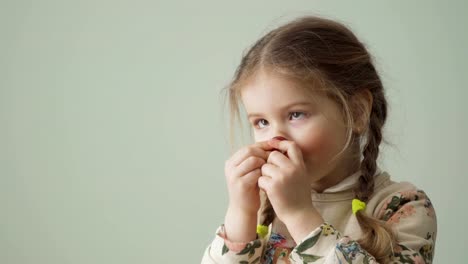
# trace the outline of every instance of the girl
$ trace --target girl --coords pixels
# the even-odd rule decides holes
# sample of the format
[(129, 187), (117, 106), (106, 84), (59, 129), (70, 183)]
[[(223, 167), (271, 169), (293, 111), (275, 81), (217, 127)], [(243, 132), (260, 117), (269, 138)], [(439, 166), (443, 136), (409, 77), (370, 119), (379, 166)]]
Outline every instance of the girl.
[(228, 90), (233, 119), (239, 116), (239, 101), (243, 104), (254, 135), (255, 143), (240, 149), (224, 164), (229, 196), (229, 203), (224, 224), (219, 227), (212, 243), (206, 249), (201, 263), (432, 263), (436, 236), (436, 217), (431, 202), (424, 192), (408, 182), (397, 183), (391, 180), (388, 173), (380, 170), (376, 163), (382, 138), (382, 131), (387, 115), (387, 105), (382, 84), (366, 48), (346, 26), (331, 20), (308, 16), (297, 19), (270, 32), (255, 43), (242, 59)]

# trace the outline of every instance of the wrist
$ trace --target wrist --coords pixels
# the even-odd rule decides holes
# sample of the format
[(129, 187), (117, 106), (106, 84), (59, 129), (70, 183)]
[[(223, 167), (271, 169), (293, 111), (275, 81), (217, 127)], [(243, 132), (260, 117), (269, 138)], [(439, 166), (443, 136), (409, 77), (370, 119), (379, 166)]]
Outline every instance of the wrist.
[(227, 210), (228, 213), (234, 214), (241, 217), (249, 218), (253, 216), (256, 216), (258, 212), (258, 208), (257, 210), (243, 207), (242, 206), (238, 206), (234, 204), (229, 204)]
[(249, 242), (255, 240), (257, 237), (256, 233), (257, 217), (256, 213), (252, 214), (236, 208), (228, 208), (225, 218), (224, 224), (225, 232), (226, 239), (227, 239), (233, 242)]
[(309, 209), (298, 211), (297, 213), (291, 214), (287, 217), (283, 221), (295, 242), (298, 244), (307, 236), (314, 230), (320, 226), (324, 221), (322, 217), (315, 208), (309, 208)]

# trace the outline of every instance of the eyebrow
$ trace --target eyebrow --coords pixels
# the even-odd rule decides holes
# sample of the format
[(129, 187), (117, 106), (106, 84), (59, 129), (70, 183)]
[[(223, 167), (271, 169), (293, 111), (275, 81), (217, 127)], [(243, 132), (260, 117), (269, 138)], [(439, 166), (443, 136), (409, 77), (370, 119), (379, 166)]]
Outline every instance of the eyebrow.
[[(279, 109), (282, 110), (295, 106), (297, 106), (301, 105), (306, 106), (306, 105), (308, 106), (313, 105), (309, 102), (294, 102), (296, 103), (292, 103), (284, 106)], [(261, 116), (261, 114), (257, 113), (249, 113), (247, 117), (249, 118), (257, 116)]]

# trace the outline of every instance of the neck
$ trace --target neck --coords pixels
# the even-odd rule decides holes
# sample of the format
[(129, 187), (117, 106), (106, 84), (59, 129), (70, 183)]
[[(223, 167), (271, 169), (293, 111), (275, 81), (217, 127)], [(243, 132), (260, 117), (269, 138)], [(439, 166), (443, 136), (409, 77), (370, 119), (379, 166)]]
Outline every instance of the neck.
[(342, 158), (338, 159), (335, 164), (336, 164), (332, 170), (320, 180), (317, 182), (312, 183), (311, 187), (317, 192), (320, 193), (326, 189), (335, 185), (342, 181), (349, 176), (359, 170), (360, 166), (360, 155), (351, 154), (354, 153), (359, 153), (359, 144), (355, 143), (345, 152), (343, 154)]

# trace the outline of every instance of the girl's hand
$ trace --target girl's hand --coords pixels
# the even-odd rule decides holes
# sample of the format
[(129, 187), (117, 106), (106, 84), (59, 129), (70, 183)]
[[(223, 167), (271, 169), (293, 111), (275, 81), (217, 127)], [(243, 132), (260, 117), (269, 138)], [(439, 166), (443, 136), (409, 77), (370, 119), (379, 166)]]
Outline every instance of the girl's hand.
[(237, 151), (225, 164), (225, 173), (229, 196), (229, 204), (225, 219), (225, 235), (230, 241), (237, 242), (246, 242), (254, 240), (256, 237), (257, 214), (260, 207), (260, 199), (258, 183), (258, 179), (261, 175), (261, 167), (266, 161), (270, 153), (273, 148), (269, 145), (267, 141), (263, 141), (247, 146)]
[(266, 140), (262, 142), (258, 142), (240, 149), (225, 163), (225, 173), (229, 196), (229, 208), (241, 211), (242, 213), (249, 214), (256, 214), (260, 206), (260, 200), (258, 183), (258, 179), (261, 175), (261, 166), (265, 164), (267, 159), (273, 148)]
[(316, 215), (315, 220), (321, 221), (317, 212), (313, 206), (311, 196), (311, 186), (307, 174), (301, 150), (295, 142), (286, 140), (281, 141), (277, 139), (273, 139), (267, 142), (275, 149), (280, 150), (271, 152), (267, 160), (267, 163), (262, 165), (261, 170), (262, 175), (258, 181), (259, 187), (265, 191), (279, 219), (286, 224), (289, 230), (289, 224), (294, 226), (298, 224), (298, 220), (303, 219), (305, 215), (310, 216)]

